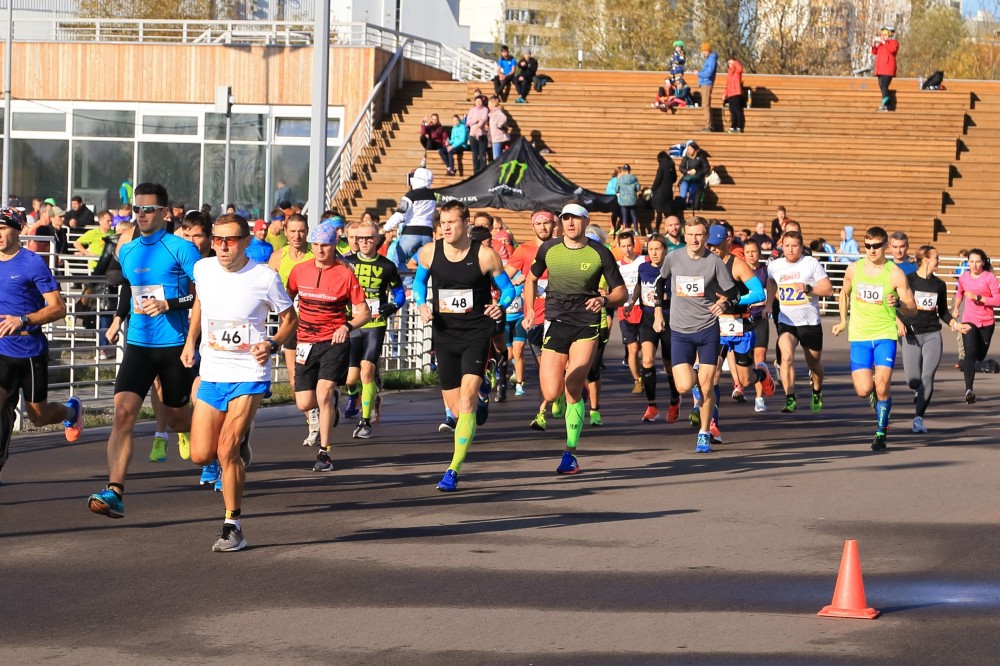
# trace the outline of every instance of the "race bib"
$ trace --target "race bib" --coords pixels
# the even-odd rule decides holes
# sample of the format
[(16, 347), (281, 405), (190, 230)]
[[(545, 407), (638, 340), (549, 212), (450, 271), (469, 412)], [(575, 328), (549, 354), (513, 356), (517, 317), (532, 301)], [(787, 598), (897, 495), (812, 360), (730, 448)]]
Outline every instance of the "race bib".
[(675, 277), (675, 288), (677, 296), (688, 298), (701, 298), (705, 297), (705, 280), (704, 276), (681, 276), (679, 275)]
[(641, 304), (648, 307), (653, 307), (655, 304), (655, 295), (656, 291), (655, 287), (655, 283), (643, 283), (640, 293)]
[(882, 285), (859, 284), (855, 286), (855, 296), (858, 301), (871, 304), (875, 304), (882, 305), (884, 298), (884, 289)]
[(723, 337), (738, 337), (744, 335), (744, 330), (743, 319), (735, 317), (731, 315), (720, 315), (719, 319), (720, 335)]
[(380, 312), (380, 299), (366, 299), (369, 309), (370, 309), (372, 318), (374, 318), (378, 316)]
[(516, 297), (510, 304), (507, 309), (508, 314), (513, 313), (520, 313), (523, 309), (523, 301), (522, 297)]
[(934, 292), (915, 291), (914, 294), (918, 311), (937, 311), (938, 293)]
[(295, 351), (295, 363), (299, 365), (305, 364), (309, 357), (311, 350), (313, 347), (313, 343), (297, 343)]
[(548, 278), (544, 279), (538, 279), (536, 282), (536, 298), (544, 298), (546, 293), (548, 282)]
[(440, 313), (449, 314), (462, 314), (472, 312), (474, 299), (472, 289), (440, 289), (438, 304)]
[(133, 312), (136, 314), (144, 314), (142, 307), (142, 302), (147, 299), (158, 300), (166, 300), (164, 289), (163, 285), (146, 285), (138, 286), (132, 285), (133, 297)]
[(806, 304), (809, 300), (804, 292), (796, 290), (792, 285), (778, 285), (777, 292), (777, 297), (781, 306), (793, 306)]
[(246, 320), (208, 320), (208, 340), (209, 348), (217, 351), (238, 352), (248, 352), (252, 343), (250, 322)]

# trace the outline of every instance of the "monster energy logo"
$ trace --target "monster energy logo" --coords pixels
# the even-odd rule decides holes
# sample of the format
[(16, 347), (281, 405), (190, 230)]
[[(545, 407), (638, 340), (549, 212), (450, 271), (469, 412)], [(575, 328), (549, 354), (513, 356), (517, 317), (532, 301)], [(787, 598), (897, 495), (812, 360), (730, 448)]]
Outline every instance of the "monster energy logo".
[(498, 181), (498, 185), (505, 185), (509, 187), (516, 187), (521, 183), (528, 168), (528, 163), (512, 160), (501, 165)]
[(573, 184), (567, 179), (553, 167), (550, 163), (546, 163), (545, 167), (550, 173), (564, 182), (569, 185)]

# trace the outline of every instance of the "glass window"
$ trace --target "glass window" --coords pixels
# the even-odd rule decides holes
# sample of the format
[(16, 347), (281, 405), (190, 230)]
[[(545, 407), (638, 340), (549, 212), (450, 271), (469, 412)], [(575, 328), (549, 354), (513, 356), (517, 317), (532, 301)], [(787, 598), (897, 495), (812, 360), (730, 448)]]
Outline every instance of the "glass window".
[[(277, 118), (275, 133), (277, 137), (294, 138), (309, 138), (311, 134), (310, 129), (311, 120), (308, 118)], [(327, 128), (327, 138), (339, 139), (340, 129), (340, 119), (328, 119)]]
[(206, 144), (203, 183), (203, 200), (212, 203), (214, 213), (218, 203), (235, 203), (238, 213), (252, 220), (266, 217), (262, 212), (265, 187), (265, 145), (231, 145), (230, 162), (230, 192), (229, 201), (223, 202), (225, 144)]
[(58, 202), (68, 202), (67, 186), (69, 159), (69, 140), (33, 139), (12, 139), (11, 150), (11, 191), (22, 197), (22, 202), (38, 195), (43, 198), (52, 197)]
[(66, 129), (66, 113), (47, 113), (19, 112), (13, 111), (12, 130), (17, 131), (45, 131), (64, 132)]
[[(231, 137), (232, 141), (264, 141), (266, 134), (266, 116), (259, 114), (233, 114), (232, 120)], [(209, 140), (225, 140), (226, 118), (224, 114), (206, 113), (205, 138)]]
[(124, 138), (135, 136), (135, 111), (114, 111), (89, 109), (73, 111), (73, 134), (77, 136)]
[[(291, 193), (282, 195), (293, 202), (300, 201), (305, 201), (308, 196), (309, 146), (289, 146), (273, 145), (272, 150), (272, 156), (270, 185), (272, 193), (271, 202), (272, 207), (277, 203), (276, 190), (276, 183), (280, 180), (285, 182)], [(328, 163), (333, 153), (331, 149), (327, 149), (328, 159), (323, 162)]]
[(201, 165), (201, 144), (139, 142), (137, 182), (147, 182), (162, 183), (167, 187), (169, 200), (186, 202), (188, 208), (197, 208), (199, 204), (199, 180)]
[(198, 121), (196, 117), (180, 116), (148, 115), (143, 117), (143, 132), (149, 134), (162, 134), (196, 136), (198, 131)]
[(130, 178), (133, 170), (133, 142), (115, 141), (90, 141), (76, 140), (73, 147), (73, 184), (72, 193), (83, 197), (86, 202), (94, 204), (98, 210), (120, 204), (119, 187), (126, 177)]

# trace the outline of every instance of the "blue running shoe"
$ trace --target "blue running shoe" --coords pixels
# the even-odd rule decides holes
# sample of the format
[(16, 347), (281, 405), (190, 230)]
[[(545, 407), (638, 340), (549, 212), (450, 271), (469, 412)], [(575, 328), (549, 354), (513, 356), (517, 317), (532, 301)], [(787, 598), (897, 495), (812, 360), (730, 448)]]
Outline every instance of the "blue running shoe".
[(561, 461), (556, 471), (557, 474), (575, 474), (580, 470), (577, 458), (568, 450), (563, 452)]
[(208, 465), (203, 467), (199, 483), (201, 485), (212, 485), (221, 480), (221, 467), (218, 461), (216, 460)]
[(700, 453), (707, 453), (711, 452), (710, 433), (701, 432), (698, 436), (695, 452)]
[(214, 492), (222, 492), (223, 490), (223, 483), (222, 478), (220, 473), (220, 476), (214, 485)]
[(124, 506), (122, 498), (109, 488), (106, 488), (98, 493), (92, 494), (88, 500), (88, 505), (91, 511), (98, 514), (105, 515), (111, 518), (124, 518)]
[(358, 395), (348, 394), (347, 402), (344, 413), (344, 416), (348, 418), (353, 418), (357, 416), (359, 412), (358, 402), (359, 404)]
[(444, 434), (452, 434), (457, 426), (457, 422), (455, 418), (450, 416), (446, 416), (445, 420), (440, 424), (438, 428), (438, 432)]
[(441, 481), (437, 484), (436, 489), (442, 492), (454, 492), (457, 488), (458, 475), (453, 469), (448, 469), (445, 473)]

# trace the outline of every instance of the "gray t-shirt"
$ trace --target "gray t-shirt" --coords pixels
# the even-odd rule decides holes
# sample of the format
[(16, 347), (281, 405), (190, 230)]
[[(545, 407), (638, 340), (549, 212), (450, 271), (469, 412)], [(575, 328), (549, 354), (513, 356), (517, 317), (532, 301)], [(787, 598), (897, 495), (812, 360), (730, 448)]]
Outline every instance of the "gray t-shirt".
[(718, 299), (717, 294), (733, 288), (735, 283), (728, 269), (720, 258), (712, 253), (692, 259), (685, 248), (668, 253), (661, 268), (661, 275), (669, 286), (671, 299), (670, 320), (670, 330), (682, 333), (696, 333), (718, 325), (718, 318), (708, 310)]

